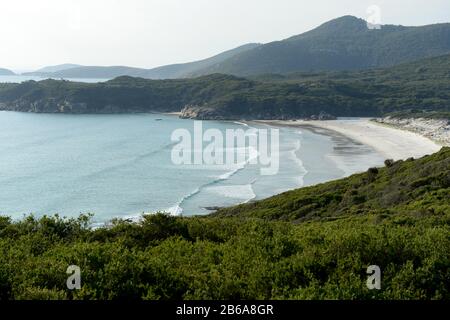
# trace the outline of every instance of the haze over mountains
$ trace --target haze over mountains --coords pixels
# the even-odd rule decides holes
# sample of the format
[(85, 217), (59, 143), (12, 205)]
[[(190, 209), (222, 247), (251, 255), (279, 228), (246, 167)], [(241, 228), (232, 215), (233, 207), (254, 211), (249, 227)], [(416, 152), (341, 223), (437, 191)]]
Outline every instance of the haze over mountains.
[(68, 64), (52, 67), (50, 68), (59, 68), (61, 70), (51, 71), (49, 67), (41, 69), (35, 72), (26, 73), (32, 75), (47, 76), (57, 78), (113, 78), (124, 75), (129, 76), (140, 77), (152, 79), (168, 79), (188, 77), (196, 72), (220, 63), (238, 54), (257, 47), (261, 44), (247, 44), (224, 52), (213, 57), (198, 61), (188, 63), (168, 65), (151, 69), (146, 69), (123, 66), (112, 66), (108, 67), (98, 66), (81, 66)]
[(82, 67), (81, 65), (73, 64), (62, 64), (60, 65), (52, 66), (48, 66), (37, 70), (33, 72), (22, 73), (24, 74), (22, 75), (40, 75), (44, 76), (50, 73), (54, 73), (68, 70), (74, 68)]
[(345, 16), (327, 22), (308, 32), (280, 41), (276, 41), (265, 44), (248, 44), (222, 53), (210, 58), (194, 62), (163, 66), (151, 69), (145, 69), (122, 66), (115, 66), (109, 67), (66, 65), (42, 69), (26, 75), (36, 75), (66, 78), (112, 78), (123, 75), (155, 79), (165, 79), (182, 78), (219, 73), (245, 76), (269, 73), (276, 73), (280, 74), (307, 71), (325, 71), (358, 70), (391, 66), (424, 58), (450, 53), (450, 23), (437, 24), (415, 27), (411, 27), (388, 25), (382, 25), (380, 29), (369, 29), (365, 20), (351, 16)]
[(0, 75), (15, 75), (15, 73), (10, 70), (2, 68), (0, 68)]

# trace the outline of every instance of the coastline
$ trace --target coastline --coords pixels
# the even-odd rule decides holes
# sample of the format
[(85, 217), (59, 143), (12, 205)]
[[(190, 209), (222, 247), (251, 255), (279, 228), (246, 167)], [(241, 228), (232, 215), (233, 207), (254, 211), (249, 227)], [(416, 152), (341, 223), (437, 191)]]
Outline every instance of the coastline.
[(178, 116), (178, 117), (182, 115), (182, 112), (163, 112), (159, 114), (161, 114), (171, 116)]
[(413, 132), (386, 126), (376, 123), (367, 118), (362, 119), (340, 120), (323, 120), (311, 121), (299, 120), (295, 121), (283, 120), (257, 120), (256, 122), (277, 126), (285, 126), (303, 128), (317, 128), (334, 131), (354, 140), (371, 147), (387, 159), (400, 160), (404, 160), (411, 157), (419, 158), (425, 155), (434, 153), (440, 150), (442, 146), (428, 138)]
[(404, 118), (384, 117), (386, 118), (376, 119), (374, 123), (387, 127), (399, 129), (416, 133), (429, 139), (433, 141), (437, 144), (443, 146), (450, 146), (450, 124), (449, 120), (445, 119), (439, 119), (413, 118)]

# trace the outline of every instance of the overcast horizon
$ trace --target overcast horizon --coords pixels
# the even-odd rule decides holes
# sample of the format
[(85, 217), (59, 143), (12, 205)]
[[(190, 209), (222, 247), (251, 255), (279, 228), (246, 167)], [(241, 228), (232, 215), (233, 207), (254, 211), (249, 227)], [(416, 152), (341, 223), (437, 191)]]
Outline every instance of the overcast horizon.
[(213, 2), (206, 0), (129, 0), (125, 3), (118, 0), (41, 0), (37, 1), (18, 0), (0, 3), (0, 32), (3, 44), (0, 48), (0, 67), (22, 72), (47, 66), (69, 63), (104, 66), (119, 65), (148, 68), (203, 59), (247, 43), (265, 43), (282, 39), (308, 31), (329, 20), (350, 14), (366, 20), (371, 15), (366, 10), (372, 5), (376, 5), (381, 9), (380, 24), (423, 25), (450, 21), (450, 2), (446, 0), (421, 1), (417, 0), (375, 1), (344, 0), (339, 2), (323, 0), (317, 0), (314, 4), (293, 0), (280, 0), (277, 4), (266, 0), (218, 0)]

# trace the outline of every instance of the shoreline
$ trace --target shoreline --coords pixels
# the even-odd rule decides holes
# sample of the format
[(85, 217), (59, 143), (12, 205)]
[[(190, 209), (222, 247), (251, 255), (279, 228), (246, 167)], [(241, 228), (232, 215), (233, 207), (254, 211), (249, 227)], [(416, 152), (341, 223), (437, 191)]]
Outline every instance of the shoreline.
[(371, 147), (387, 159), (400, 160), (404, 160), (411, 157), (418, 158), (434, 153), (440, 150), (442, 146), (428, 138), (413, 132), (397, 128), (390, 127), (375, 123), (368, 118), (361, 119), (337, 120), (317, 120), (311, 121), (299, 120), (295, 121), (289, 120), (257, 120), (254, 122), (278, 126), (284, 126), (308, 129), (308, 127), (313, 128), (317, 128), (334, 131), (356, 141)]
[(397, 118), (387, 117), (385, 118), (377, 119), (373, 122), (379, 125), (391, 128), (395, 128), (415, 133), (427, 138), (439, 145), (444, 146), (450, 146), (450, 124), (449, 120), (443, 119), (410, 118)]
[(182, 112), (163, 112), (159, 114), (161, 114), (171, 116), (178, 116), (178, 117), (182, 115)]

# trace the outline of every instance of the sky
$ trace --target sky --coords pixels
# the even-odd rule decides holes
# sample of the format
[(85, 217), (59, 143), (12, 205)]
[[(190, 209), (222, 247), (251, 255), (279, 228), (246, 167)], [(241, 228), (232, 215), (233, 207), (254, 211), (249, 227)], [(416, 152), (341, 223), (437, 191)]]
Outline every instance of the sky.
[(168, 64), (186, 62), (203, 59), (246, 43), (265, 43), (286, 38), (309, 30), (329, 20), (345, 15), (352, 15), (366, 19), (374, 19), (383, 24), (422, 25), (435, 23), (450, 22), (450, 0), (442, 0), (300, 0), (0, 0), (0, 66), (18, 71), (33, 70), (44, 66), (71, 63), (86, 65), (123, 65), (147, 68)]

